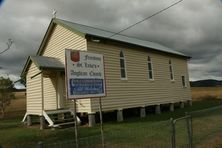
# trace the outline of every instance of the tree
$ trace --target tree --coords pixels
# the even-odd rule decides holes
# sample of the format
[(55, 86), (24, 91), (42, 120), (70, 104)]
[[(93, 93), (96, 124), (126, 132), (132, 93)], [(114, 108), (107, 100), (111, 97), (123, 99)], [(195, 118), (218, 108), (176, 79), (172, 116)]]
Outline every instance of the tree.
[(14, 99), (15, 97), (13, 91), (12, 93), (13, 87), (14, 89), (13, 82), (8, 78), (6, 78), (0, 77), (0, 105), (1, 117), (4, 118), (5, 114), (5, 110), (8, 105), (10, 105), (11, 99)]

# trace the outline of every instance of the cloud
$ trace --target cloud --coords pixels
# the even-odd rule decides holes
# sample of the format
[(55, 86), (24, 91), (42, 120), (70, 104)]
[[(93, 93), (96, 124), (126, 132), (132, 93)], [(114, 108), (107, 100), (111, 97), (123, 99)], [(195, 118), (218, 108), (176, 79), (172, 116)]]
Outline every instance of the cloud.
[[(19, 77), (26, 60), (29, 55), (34, 55), (37, 51), (52, 16), (52, 10), (57, 9), (57, 17), (75, 22), (116, 32), (147, 17), (171, 4), (175, 2), (171, 0), (160, 0), (156, 1), (148, 0), (114, 0), (110, 1), (106, 0), (68, 0), (64, 1), (58, 0), (25, 0), (21, 1), (11, 0), (6, 0), (0, 8), (0, 51), (4, 50), (8, 38), (12, 38), (15, 42), (9, 51), (0, 56), (0, 64), (1, 68), (0, 73), (8, 73)], [(220, 0), (204, 0), (206, 1), (198, 0), (193, 1), (189, 0), (184, 1), (164, 12), (122, 33), (123, 34), (159, 43), (182, 52), (193, 57), (189, 63), (190, 78), (194, 80), (212, 77), (213, 78), (222, 79), (222, 72), (219, 66), (222, 62), (221, 54), (222, 50), (222, 4)]]

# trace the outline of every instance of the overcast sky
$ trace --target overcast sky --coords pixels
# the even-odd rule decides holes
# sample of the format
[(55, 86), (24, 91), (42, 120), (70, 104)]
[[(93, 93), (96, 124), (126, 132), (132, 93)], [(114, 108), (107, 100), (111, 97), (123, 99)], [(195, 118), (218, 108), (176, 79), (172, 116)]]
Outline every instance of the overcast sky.
[[(0, 7), (0, 52), (7, 48), (6, 43), (10, 37), (15, 41), (10, 50), (0, 55), (0, 75), (8, 75), (14, 80), (18, 79), (26, 60), (29, 55), (35, 55), (38, 49), (52, 17), (52, 10), (57, 9), (57, 17), (63, 19), (116, 32), (153, 14), (177, 1), (171, 0), (85, 0), (4, 0)], [(122, 33), (123, 34), (137, 37), (146, 40), (159, 43), (173, 49), (184, 53), (192, 57), (189, 63), (189, 68), (190, 80), (210, 79), (210, 78), (222, 80), (222, 4), (221, 0), (184, 0), (184, 1), (164, 12)]]

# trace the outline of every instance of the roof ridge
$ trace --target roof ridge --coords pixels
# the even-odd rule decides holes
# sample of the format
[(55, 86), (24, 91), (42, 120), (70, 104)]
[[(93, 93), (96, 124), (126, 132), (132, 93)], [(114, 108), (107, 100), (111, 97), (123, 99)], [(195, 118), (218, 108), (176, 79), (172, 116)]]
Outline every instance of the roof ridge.
[[(122, 36), (123, 36), (136, 39), (144, 41), (146, 41), (148, 40), (143, 39), (133, 36), (126, 35), (122, 34), (116, 34), (116, 32), (111, 31), (99, 28), (87, 25), (79, 23), (69, 21), (61, 19), (56, 18), (57, 20), (61, 20), (69, 23), (73, 23), (78, 25), (82, 25), (83, 26), (92, 28), (107, 32)], [(149, 41), (150, 42), (154, 43), (156, 42)], [(109, 37), (107, 38), (114, 39), (111, 37), (112, 38)]]
[[(115, 34), (113, 33), (116, 33), (108, 30), (102, 29), (95, 27), (83, 24), (78, 23), (65, 20), (56, 18), (58, 20), (65, 21), (66, 22), (75, 24), (80, 25), (87, 27), (89, 27), (95, 29), (96, 29), (107, 32)], [(121, 33), (121, 35), (122, 35), (122, 34)]]
[[(182, 56), (190, 58), (190, 57), (181, 52), (170, 47), (168, 47), (159, 43), (154, 42), (143, 39), (137, 37), (125, 35), (123, 34), (116, 34), (116, 33), (108, 30), (102, 29), (95, 27), (90, 26), (83, 24), (78, 23), (66, 20), (55, 18), (54, 19), (54, 20), (59, 22), (65, 25), (67, 25), (72, 28), (74, 27), (72, 26), (82, 27), (79, 31), (76, 27), (76, 29), (80, 32), (91, 35), (103, 37), (111, 40), (115, 40), (131, 44), (133, 44), (150, 48), (152, 48), (159, 51), (164, 52), (165, 52)], [(100, 33), (97, 32), (96, 34), (95, 31), (100, 31)], [(114, 35), (115, 33), (116, 35), (112, 37), (113, 33)], [(84, 27), (87, 30), (83, 30)], [(102, 31), (103, 33), (102, 35), (101, 33)]]
[[(117, 34), (115, 33), (117, 32), (113, 32), (108, 30), (102, 29), (95, 27), (83, 24), (70, 21), (62, 19), (55, 18), (55, 19), (63, 21), (70, 23), (71, 23), (84, 26), (87, 27), (88, 27), (99, 30), (115, 34), (117, 35), (114, 36), (118, 35), (130, 38), (139, 40), (152, 43), (155, 44), (157, 44), (164, 47), (168, 48), (170, 47), (167, 47), (163, 45), (162, 45), (159, 43), (158, 43), (151, 41), (146, 40), (138, 37), (121, 34)], [(115, 39), (111, 37), (112, 38), (108, 37), (106, 38)]]

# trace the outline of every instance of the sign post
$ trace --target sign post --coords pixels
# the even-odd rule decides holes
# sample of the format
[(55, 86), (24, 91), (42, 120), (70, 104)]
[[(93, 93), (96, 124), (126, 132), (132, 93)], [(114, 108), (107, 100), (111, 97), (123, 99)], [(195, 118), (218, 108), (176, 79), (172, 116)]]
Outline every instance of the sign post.
[(102, 109), (101, 96), (99, 99), (99, 103), (100, 117), (100, 125), (101, 129), (100, 127), (101, 131), (101, 135), (102, 147), (104, 148), (105, 147), (104, 138), (103, 125), (102, 111)]
[(77, 121), (77, 117), (76, 113), (77, 115), (76, 110), (76, 100), (72, 100), (73, 102), (74, 116), (75, 132), (75, 136), (76, 148), (78, 148), (78, 134)]
[(75, 128), (76, 143), (78, 148), (78, 136), (77, 129), (76, 108), (76, 100), (79, 99), (90, 98), (94, 99), (95, 98), (99, 98), (100, 121), (101, 127), (101, 134), (102, 146), (104, 147), (103, 123), (102, 118), (102, 110), (101, 97), (107, 96), (106, 95), (105, 75), (104, 68), (104, 58), (102, 54), (91, 53), (83, 51), (80, 51), (67, 49), (65, 50), (66, 66), (66, 77), (67, 99), (72, 100), (73, 100), (74, 104), (74, 108)]

